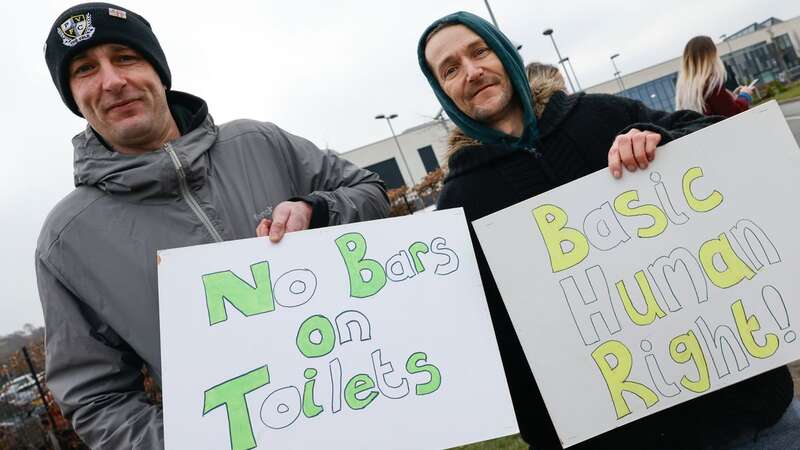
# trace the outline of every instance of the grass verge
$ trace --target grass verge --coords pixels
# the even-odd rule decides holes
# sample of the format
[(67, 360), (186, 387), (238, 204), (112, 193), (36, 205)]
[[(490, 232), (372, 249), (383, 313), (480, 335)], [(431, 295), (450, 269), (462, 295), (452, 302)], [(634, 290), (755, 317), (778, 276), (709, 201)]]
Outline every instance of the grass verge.
[(774, 99), (779, 102), (783, 102), (788, 101), (795, 99), (800, 98), (800, 83), (797, 83), (786, 90), (772, 97), (768, 97), (760, 99), (756, 104), (763, 103)]

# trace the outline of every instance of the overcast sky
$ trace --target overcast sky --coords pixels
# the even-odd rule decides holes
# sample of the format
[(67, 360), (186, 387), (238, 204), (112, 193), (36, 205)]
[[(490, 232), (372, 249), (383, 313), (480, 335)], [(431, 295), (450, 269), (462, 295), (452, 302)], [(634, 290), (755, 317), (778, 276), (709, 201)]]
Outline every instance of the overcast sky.
[[(401, 130), (419, 124), (437, 113), (439, 107), (416, 63), (416, 39), (430, 22), (448, 13), (463, 9), (489, 18), (483, 0), (443, 1), (313, 1), (293, 2), (268, 0), (203, 2), (132, 0), (122, 4), (148, 18), (167, 56), (173, 76), (173, 88), (203, 97), (217, 123), (243, 117), (273, 122), (289, 131), (307, 138), (319, 146), (344, 152), (388, 136), (386, 122), (372, 119), (378, 113), (398, 113), (395, 129)], [(43, 324), (35, 283), (33, 256), (39, 229), (50, 208), (73, 188), (71, 138), (86, 124), (62, 105), (45, 66), (42, 50), (47, 31), (57, 15), (75, 2), (35, 0), (36, 8), (21, 10), (18, 3), (2, 2), (0, 16), (5, 17), (0, 49), (3, 59), (0, 81), (3, 90), (0, 119), (4, 132), (4, 162), (0, 167), (4, 187), (0, 191), (0, 239), (2, 279), (6, 286), (0, 304), (0, 335), (15, 331), (25, 323)], [(624, 1), (550, 1), (490, 0), (499, 28), (520, 45), (525, 61), (557, 62), (554, 49), (540, 31), (551, 27), (562, 54), (570, 57), (583, 88), (611, 79), (613, 70), (608, 55), (620, 53), (617, 63), (623, 74), (678, 56), (688, 38), (702, 33), (716, 38), (772, 16), (786, 20), (800, 14), (798, 3), (786, 0)]]

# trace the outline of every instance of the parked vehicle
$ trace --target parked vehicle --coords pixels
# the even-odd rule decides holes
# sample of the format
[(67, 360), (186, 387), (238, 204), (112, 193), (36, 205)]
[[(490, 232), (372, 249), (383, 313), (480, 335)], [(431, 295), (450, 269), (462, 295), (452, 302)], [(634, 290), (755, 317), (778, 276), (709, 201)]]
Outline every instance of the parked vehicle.
[(12, 380), (6, 385), (3, 393), (0, 397), (0, 399), (16, 406), (22, 406), (31, 403), (36, 397), (35, 381), (32, 375), (26, 374)]

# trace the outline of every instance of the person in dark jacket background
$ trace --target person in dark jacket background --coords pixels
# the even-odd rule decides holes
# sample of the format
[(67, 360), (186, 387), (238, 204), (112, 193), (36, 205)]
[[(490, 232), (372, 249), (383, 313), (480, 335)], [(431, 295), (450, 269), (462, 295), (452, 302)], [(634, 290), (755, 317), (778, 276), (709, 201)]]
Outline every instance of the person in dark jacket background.
[(49, 30), (44, 57), (56, 88), (69, 109), (89, 122), (85, 130), (73, 138), (76, 189), (54, 207), (43, 225), (36, 251), (37, 284), (45, 318), (47, 384), (68, 420), (88, 447), (99, 449), (163, 449), (163, 419), (161, 407), (149, 402), (142, 385), (143, 366), (158, 384), (161, 378), (156, 250), (268, 235), (272, 241), (280, 241), (285, 232), (385, 217), (389, 209), (384, 187), (379, 177), (271, 124), (244, 119), (216, 126), (202, 98), (171, 90), (171, 76), (166, 57), (147, 20), (128, 9), (105, 3), (80, 4), (64, 11)]
[(677, 109), (688, 109), (708, 115), (718, 115), (730, 117), (749, 108), (753, 100), (752, 94), (756, 88), (749, 86), (740, 86), (732, 92), (726, 89), (727, 71), (718, 55), (716, 45), (708, 36), (697, 36), (688, 41), (684, 49), (681, 66), (676, 85), (676, 95), (675, 100)]
[[(655, 148), (719, 120), (691, 111), (664, 112), (651, 110), (638, 101), (607, 95), (567, 94), (557, 88), (541, 89), (532, 97), (521, 58), (509, 39), (487, 22), (473, 14), (458, 12), (435, 21), (421, 36), (418, 48), (418, 62), (439, 101), (458, 129), (450, 135), (447, 159), (448, 172), (437, 205), (440, 209), (463, 207), (469, 222), (608, 166), (614, 176), (621, 177), (623, 166), (631, 171), (646, 168), (657, 152)], [(572, 447), (576, 449), (632, 448), (631, 442), (646, 442), (648, 449), (729, 448), (737, 437), (754, 435), (780, 421), (792, 399), (793, 385), (787, 368), (781, 367), (626, 425)], [(470, 224), (471, 235), (522, 438), (536, 449), (558, 449), (562, 448), (476, 235)]]

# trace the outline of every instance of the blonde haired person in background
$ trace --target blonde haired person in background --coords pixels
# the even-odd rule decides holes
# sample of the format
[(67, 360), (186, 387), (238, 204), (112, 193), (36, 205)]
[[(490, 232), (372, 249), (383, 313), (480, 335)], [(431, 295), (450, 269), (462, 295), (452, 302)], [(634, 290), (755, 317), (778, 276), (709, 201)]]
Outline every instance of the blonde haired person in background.
[(719, 115), (730, 117), (740, 112), (747, 110), (752, 102), (753, 86), (741, 86), (732, 93), (724, 87), (727, 75), (723, 64), (717, 53), (717, 49), (713, 41), (708, 36), (697, 36), (688, 41), (684, 49), (681, 69), (678, 76), (676, 87), (676, 109), (688, 109), (708, 115)]

